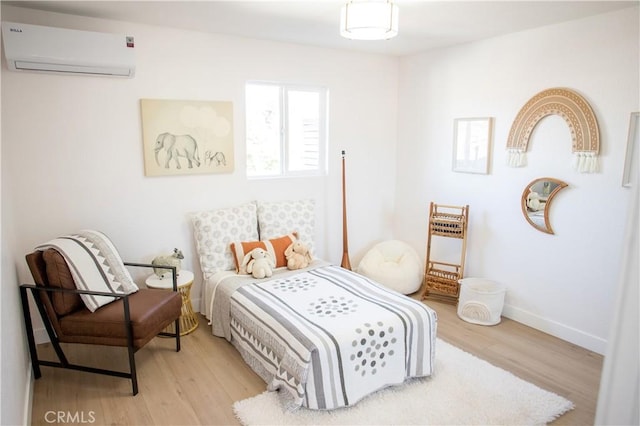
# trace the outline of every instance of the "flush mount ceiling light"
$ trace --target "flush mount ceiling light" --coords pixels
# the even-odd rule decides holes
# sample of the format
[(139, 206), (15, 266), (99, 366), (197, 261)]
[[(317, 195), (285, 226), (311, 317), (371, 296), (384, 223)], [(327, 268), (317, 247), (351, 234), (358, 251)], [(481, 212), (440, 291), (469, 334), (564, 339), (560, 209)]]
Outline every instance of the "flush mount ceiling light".
[(341, 35), (346, 38), (358, 40), (381, 40), (393, 38), (398, 34), (398, 19), (399, 9), (391, 0), (383, 1), (357, 1), (353, 0), (348, 2), (342, 9), (341, 18)]

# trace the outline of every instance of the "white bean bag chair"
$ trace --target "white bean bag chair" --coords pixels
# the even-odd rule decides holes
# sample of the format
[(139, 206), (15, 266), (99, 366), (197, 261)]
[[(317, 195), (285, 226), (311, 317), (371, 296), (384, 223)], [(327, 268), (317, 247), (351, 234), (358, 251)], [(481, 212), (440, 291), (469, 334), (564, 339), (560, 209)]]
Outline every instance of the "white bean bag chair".
[(366, 253), (358, 266), (357, 272), (387, 287), (403, 294), (410, 294), (416, 292), (421, 286), (423, 275), (422, 264), (421, 260), (415, 250), (410, 246), (402, 241), (394, 240), (389, 240), (376, 245)]

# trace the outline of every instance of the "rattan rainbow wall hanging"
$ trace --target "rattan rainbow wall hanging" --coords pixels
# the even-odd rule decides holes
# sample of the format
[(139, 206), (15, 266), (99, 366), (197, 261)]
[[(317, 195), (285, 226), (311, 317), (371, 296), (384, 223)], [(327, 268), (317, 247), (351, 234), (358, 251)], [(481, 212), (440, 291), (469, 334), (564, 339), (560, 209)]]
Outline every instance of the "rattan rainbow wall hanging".
[(538, 93), (525, 104), (519, 112), (516, 117), (510, 131), (507, 144), (507, 164), (512, 167), (522, 167), (526, 165), (526, 155), (529, 139), (535, 127), (542, 118), (554, 114), (561, 116), (568, 124), (571, 134), (574, 157), (573, 165), (576, 170), (583, 173), (592, 173), (598, 171), (598, 158), (600, 141), (597, 120), (588, 102), (580, 95), (574, 91), (564, 88), (551, 88)]

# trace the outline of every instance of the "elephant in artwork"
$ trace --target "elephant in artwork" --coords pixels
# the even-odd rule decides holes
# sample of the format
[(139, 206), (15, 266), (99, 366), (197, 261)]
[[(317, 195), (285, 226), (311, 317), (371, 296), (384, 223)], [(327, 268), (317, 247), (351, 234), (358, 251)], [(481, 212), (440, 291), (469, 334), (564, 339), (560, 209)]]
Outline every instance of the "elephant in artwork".
[(197, 142), (191, 135), (176, 135), (166, 132), (158, 135), (154, 149), (156, 163), (160, 166), (158, 155), (160, 151), (165, 150), (166, 154), (164, 167), (169, 169), (170, 161), (173, 159), (176, 165), (177, 169), (181, 169), (179, 157), (187, 158), (188, 168), (193, 168), (194, 163), (196, 167), (200, 167), (200, 161)]
[(218, 151), (214, 153), (211, 151), (207, 150), (205, 153), (205, 159), (204, 161), (206, 166), (210, 166), (214, 162), (216, 166), (225, 166), (227, 165), (226, 158), (224, 153), (220, 151)]

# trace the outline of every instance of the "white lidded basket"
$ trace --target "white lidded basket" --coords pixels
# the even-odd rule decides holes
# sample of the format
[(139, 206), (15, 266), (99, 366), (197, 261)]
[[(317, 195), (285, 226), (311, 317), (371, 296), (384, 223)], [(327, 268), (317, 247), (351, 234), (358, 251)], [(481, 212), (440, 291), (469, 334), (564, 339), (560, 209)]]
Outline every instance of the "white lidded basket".
[(494, 325), (500, 323), (506, 288), (496, 282), (480, 278), (463, 278), (458, 281), (460, 285), (460, 291), (457, 310), (457, 313), (460, 318), (470, 323), (482, 325)]

